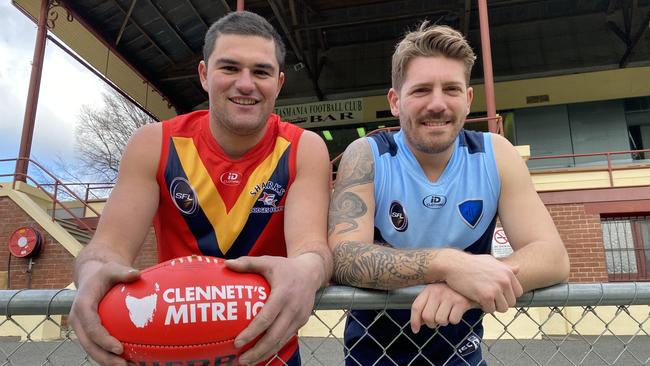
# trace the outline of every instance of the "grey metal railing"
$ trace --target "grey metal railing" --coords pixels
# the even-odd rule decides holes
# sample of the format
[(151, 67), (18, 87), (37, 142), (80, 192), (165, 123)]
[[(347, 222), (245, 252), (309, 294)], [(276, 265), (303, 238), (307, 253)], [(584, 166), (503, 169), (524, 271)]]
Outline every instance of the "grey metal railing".
[[(642, 365), (650, 364), (650, 282), (563, 284), (526, 293), (518, 301), (516, 307), (504, 314), (486, 314), (483, 319), (486, 332), (482, 344), (484, 360), (490, 365)], [(69, 311), (76, 292), (68, 289), (55, 290), (0, 290), (0, 365), (93, 365), (81, 348), (74, 334), (66, 325), (65, 316)], [(303, 365), (339, 365), (345, 363), (346, 354), (341, 336), (346, 317), (350, 310), (369, 309), (382, 311), (388, 309), (408, 309), (422, 287), (412, 287), (389, 292), (366, 290), (333, 285), (318, 293), (312, 318), (300, 333), (301, 354)]]

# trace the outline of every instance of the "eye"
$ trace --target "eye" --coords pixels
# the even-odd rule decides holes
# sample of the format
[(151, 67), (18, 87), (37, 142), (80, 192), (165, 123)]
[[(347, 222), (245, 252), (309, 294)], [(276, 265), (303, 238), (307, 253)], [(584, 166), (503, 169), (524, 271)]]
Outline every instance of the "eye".
[(226, 65), (222, 66), (218, 69), (220, 70), (227, 73), (234, 73), (238, 71), (238, 69), (236, 66), (230, 65)]
[(255, 70), (254, 73), (257, 76), (263, 78), (269, 77), (272, 75), (267, 70), (261, 69), (259, 70)]
[(447, 86), (445, 89), (446, 92), (450, 94), (455, 95), (461, 94), (463, 89), (459, 86)]
[(425, 94), (429, 93), (430, 89), (425, 87), (420, 87), (412, 90), (412, 94), (417, 96), (420, 95), (427, 95)]

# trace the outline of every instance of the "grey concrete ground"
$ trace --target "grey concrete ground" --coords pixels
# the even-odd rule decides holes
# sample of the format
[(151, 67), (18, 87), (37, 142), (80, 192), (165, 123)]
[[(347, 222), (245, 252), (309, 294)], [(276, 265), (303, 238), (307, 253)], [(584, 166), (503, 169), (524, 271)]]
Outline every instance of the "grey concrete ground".
[[(633, 338), (608, 336), (598, 339), (594, 337), (575, 337), (564, 340), (560, 339), (530, 340), (513, 340), (487, 341), (482, 352), (489, 365), (525, 366), (534, 365), (564, 366), (575, 365), (595, 366), (616, 365), (626, 366), (631, 365), (650, 365), (650, 337), (646, 336)], [(0, 341), (0, 365), (28, 366), (41, 365), (66, 366), (96, 365), (86, 359), (84, 353), (74, 340), (47, 342), (32, 342)], [(302, 337), (301, 342), (301, 350), (303, 365), (343, 365), (342, 344), (333, 338), (320, 338)]]

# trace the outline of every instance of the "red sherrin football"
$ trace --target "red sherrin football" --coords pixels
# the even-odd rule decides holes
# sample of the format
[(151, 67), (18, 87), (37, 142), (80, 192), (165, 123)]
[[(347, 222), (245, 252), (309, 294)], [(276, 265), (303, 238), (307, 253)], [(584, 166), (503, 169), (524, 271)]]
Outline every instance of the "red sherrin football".
[(250, 273), (237, 273), (226, 268), (222, 258), (191, 256), (167, 261), (143, 270), (140, 279), (133, 282), (115, 285), (100, 302), (98, 310), (102, 323), (111, 335), (121, 341), (124, 347), (123, 357), (136, 365), (165, 364), (183, 364), (208, 365), (234, 364), (241, 351), (234, 348), (234, 339), (251, 321), (263, 306), (270, 292), (270, 287), (262, 276)]

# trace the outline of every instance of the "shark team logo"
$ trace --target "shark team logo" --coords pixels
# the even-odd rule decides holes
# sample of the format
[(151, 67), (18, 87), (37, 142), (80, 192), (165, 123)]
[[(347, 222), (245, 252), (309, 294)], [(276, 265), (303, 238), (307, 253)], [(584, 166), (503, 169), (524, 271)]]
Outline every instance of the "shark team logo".
[(277, 202), (276, 195), (274, 194), (270, 194), (266, 192), (262, 192), (261, 196), (258, 200), (258, 202), (262, 202), (264, 205), (273, 207), (277, 207)]
[(281, 211), (283, 211), (284, 206), (278, 203), (283, 197), (286, 192), (286, 188), (282, 184), (269, 180), (255, 185), (248, 193), (252, 196), (260, 195), (256, 200), (258, 203), (250, 209), (250, 213), (257, 214), (269, 214)]

